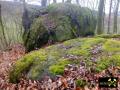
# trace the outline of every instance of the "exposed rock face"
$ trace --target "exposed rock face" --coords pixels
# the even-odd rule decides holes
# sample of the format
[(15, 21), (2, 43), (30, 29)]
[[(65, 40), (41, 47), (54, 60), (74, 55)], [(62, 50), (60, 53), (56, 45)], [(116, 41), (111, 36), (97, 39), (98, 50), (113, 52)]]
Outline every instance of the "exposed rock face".
[(34, 20), (32, 25), (31, 26), (29, 34), (27, 36), (28, 39), (27, 40), (26, 47), (29, 49), (27, 50), (31, 50), (37, 47), (41, 47), (44, 44), (48, 42), (52, 43), (57, 42), (63, 41), (77, 37), (81, 36), (94, 35), (94, 33), (96, 25), (96, 16), (94, 12), (87, 8), (83, 8), (77, 5), (65, 3), (66, 4), (53, 4), (47, 7), (45, 11), (43, 12), (48, 12), (35, 19)]

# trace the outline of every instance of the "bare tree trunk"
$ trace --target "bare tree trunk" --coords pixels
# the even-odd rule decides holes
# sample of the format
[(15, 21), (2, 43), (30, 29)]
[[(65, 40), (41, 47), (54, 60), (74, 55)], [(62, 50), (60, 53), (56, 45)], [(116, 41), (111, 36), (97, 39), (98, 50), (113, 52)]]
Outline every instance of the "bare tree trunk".
[(89, 4), (89, 0), (86, 0), (87, 7)]
[[(104, 26), (105, 20), (105, 13), (103, 13), (103, 20), (102, 25), (102, 29), (104, 32), (104, 28), (105, 24)], [(104, 1), (104, 5), (103, 12), (105, 12), (105, 6), (106, 0)]]
[[(5, 35), (4, 28), (2, 20), (1, 7), (1, 3), (0, 6), (0, 26), (2, 34), (1, 40), (3, 36), (3, 40), (5, 41), (3, 41), (5, 45), (3, 46), (7, 46), (7, 43)], [(2, 42), (2, 44), (3, 44), (3, 43)]]
[(103, 32), (103, 23), (104, 11), (104, 0), (100, 0), (99, 2), (98, 11), (98, 17), (97, 24), (97, 28), (96, 31), (97, 29), (96, 33), (98, 34), (102, 34)]
[(47, 0), (41, 0), (41, 5), (42, 7), (46, 7), (47, 5)]
[(64, 0), (62, 0), (62, 3), (64, 3)]
[(50, 1), (52, 0), (48, 0), (48, 5), (50, 5)]
[(100, 0), (96, 0), (96, 4), (94, 4), (94, 10), (98, 7), (99, 1)]
[(80, 5), (79, 0), (76, 0), (76, 2), (79, 6), (79, 3)]
[(57, 0), (53, 0), (53, 3), (57, 3)]
[(22, 18), (22, 22), (25, 30), (24, 33), (26, 33), (30, 27), (30, 20), (28, 14), (28, 10), (27, 9), (25, 0), (23, 0), (23, 10), (24, 10)]
[(68, 0), (65, 2), (70, 3), (72, 2), (72, 0)]
[(114, 12), (114, 21), (113, 32), (116, 33), (117, 33), (117, 22), (118, 14), (117, 16), (119, 7), (120, 0), (117, 0), (117, 4)]
[(112, 0), (110, 0), (110, 4), (109, 11), (108, 24), (108, 29), (107, 33), (110, 34), (110, 27), (111, 15), (112, 4)]
[(22, 18), (22, 22), (24, 29), (23, 36), (23, 40), (26, 42), (24, 43), (26, 46), (27, 40), (28, 42), (29, 35), (30, 23), (31, 25), (30, 19), (28, 14), (28, 10), (27, 9), (25, 0), (23, 0), (23, 10), (24, 10)]

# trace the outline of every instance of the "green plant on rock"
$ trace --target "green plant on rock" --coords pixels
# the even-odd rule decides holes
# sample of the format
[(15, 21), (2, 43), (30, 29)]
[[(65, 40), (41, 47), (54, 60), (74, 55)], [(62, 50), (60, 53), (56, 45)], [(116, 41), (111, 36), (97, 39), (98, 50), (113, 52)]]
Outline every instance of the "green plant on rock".
[(84, 49), (76, 48), (72, 48), (66, 52), (69, 52), (66, 54), (69, 54), (79, 56), (88, 56), (89, 55), (89, 51), (88, 51)]
[(110, 38), (120, 38), (120, 34), (111, 34), (113, 35), (105, 34), (103, 34), (101, 35), (94, 36), (96, 37), (107, 38), (109, 39)]
[(62, 54), (61, 50), (57, 49), (57, 46), (53, 46), (55, 47), (49, 50), (46, 49), (46, 52), (50, 53), (48, 54), (46, 60), (42, 62), (34, 61), (32, 66), (31, 67), (31, 68), (28, 73), (27, 77), (32, 79), (36, 79), (37, 80), (42, 78), (42, 76), (43, 78), (45, 73), (46, 73), (50, 75), (49, 69), (48, 68), (56, 63), (57, 63), (59, 58), (62, 57), (63, 52)]
[(74, 47), (68, 50), (67, 49), (67, 54), (70, 54), (80, 56), (90, 56), (90, 51), (91, 47), (97, 44), (105, 42), (106, 40), (102, 38), (96, 38), (98, 39), (92, 38), (84, 38), (81, 40), (81, 44), (77, 45), (79, 46), (74, 46)]
[(68, 40), (72, 38), (74, 38), (74, 36), (71, 29), (72, 29), (71, 25), (70, 24), (70, 19), (66, 16), (60, 16), (56, 17), (58, 18), (56, 22), (57, 24), (55, 32), (56, 34), (57, 41), (61, 41)]
[(78, 47), (83, 43), (83, 39), (79, 38), (75, 38), (77, 39), (71, 39), (64, 42), (63, 43), (64, 46), (68, 46), (77, 47), (78, 45)]
[(55, 75), (62, 75), (64, 71), (64, 69), (66, 65), (71, 63), (69, 60), (65, 59), (60, 59), (57, 63), (49, 67), (50, 72), (54, 74)]
[(107, 40), (107, 41), (103, 46), (103, 50), (104, 50), (108, 52), (119, 52), (120, 50), (120, 41), (112, 40)]
[(49, 38), (47, 31), (47, 30), (44, 25), (43, 23), (44, 21), (43, 17), (40, 17), (34, 20), (32, 25), (31, 26), (30, 30), (24, 39), (25, 45), (27, 47), (28, 51), (35, 49), (37, 47), (39, 47), (48, 42), (48, 36)]
[(46, 52), (44, 51), (46, 50), (40, 49), (40, 51), (35, 51), (33, 54), (32, 52), (29, 54), (28, 54), (22, 58), (18, 61), (16, 62), (15, 67), (14, 65), (12, 72), (11, 70), (10, 75), (9, 79), (10, 77), (10, 82), (16, 83), (17, 81), (18, 83), (18, 80), (21, 76), (23, 72), (27, 73), (25, 72), (29, 71), (30, 68), (35, 60), (37, 59), (37, 62), (42, 62), (46, 60), (47, 56)]
[(101, 71), (106, 69), (111, 66), (120, 66), (120, 55), (114, 55), (110, 57), (106, 57), (108, 56), (102, 58), (102, 59), (97, 62), (96, 69), (97, 72), (101, 72)]

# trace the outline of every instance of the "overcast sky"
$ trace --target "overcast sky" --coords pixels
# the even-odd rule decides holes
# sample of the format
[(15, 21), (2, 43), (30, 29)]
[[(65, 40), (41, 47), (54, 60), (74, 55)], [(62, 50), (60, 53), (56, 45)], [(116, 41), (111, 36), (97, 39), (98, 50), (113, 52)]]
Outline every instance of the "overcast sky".
[[(79, 0), (81, 4), (81, 6), (86, 7), (93, 8), (93, 6), (95, 10), (97, 10), (98, 6), (98, 4), (99, 0)], [(33, 4), (40, 5), (40, 1), (42, 0), (26, 0), (29, 4)], [(109, 12), (109, 8), (110, 2), (109, 4), (110, 0), (106, 0), (105, 11), (107, 13)], [(1, 0), (4, 1), (14, 1), (12, 0)], [(76, 3), (75, 0), (72, 0), (72, 3)], [(57, 0), (57, 2), (62, 2), (62, 0)], [(50, 4), (51, 3), (52, 3), (53, 0), (51, 0)], [(119, 10), (120, 12), (120, 8), (119, 6)], [(113, 12), (113, 7), (112, 10)], [(94, 2), (94, 6), (93, 4)], [(65, 0), (65, 1), (66, 1), (67, 0)], [(115, 0), (113, 0), (113, 1), (114, 1)], [(87, 2), (88, 2), (88, 3), (87, 4)], [(114, 5), (113, 4), (113, 6), (114, 6)]]

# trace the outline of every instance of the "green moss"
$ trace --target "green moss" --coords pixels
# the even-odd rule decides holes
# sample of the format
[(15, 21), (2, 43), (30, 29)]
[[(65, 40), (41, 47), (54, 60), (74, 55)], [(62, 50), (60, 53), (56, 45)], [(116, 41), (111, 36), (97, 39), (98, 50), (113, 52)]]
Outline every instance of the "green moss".
[[(92, 38), (85, 38), (81, 40), (81, 44), (80, 44), (77, 46), (75, 46), (67, 51), (67, 54), (70, 54), (80, 56), (78, 55), (82, 56), (80, 55), (85, 56), (89, 56), (90, 54), (90, 52), (91, 46), (101, 43), (105, 42), (106, 40), (102, 38), (96, 38), (98, 39)], [(70, 43), (65, 43), (68, 44)]]
[(91, 46), (101, 43), (103, 43), (107, 40), (103, 38), (76, 38), (78, 39), (74, 39), (66, 41), (60, 44), (50, 46), (43, 49), (37, 50), (39, 51), (34, 51), (24, 56), (24, 57), (17, 61), (17, 62), (13, 68), (13, 69), (10, 73), (10, 81), (12, 82), (16, 82), (21, 76), (21, 74), (26, 73), (28, 78), (39, 80), (41, 76), (46, 74), (46, 73), (54, 75), (58, 74), (62, 74), (64, 70), (65, 65), (70, 64), (79, 64), (80, 60), (75, 60), (77, 59), (72, 60), (67, 58), (64, 59), (63, 57), (66, 57), (66, 55), (83, 56), (84, 60), (87, 66), (88, 65), (92, 65), (90, 59), (91, 56), (90, 51)]
[(94, 45), (101, 43), (104, 43), (106, 40), (102, 38), (85, 38), (84, 40), (84, 44), (82, 44), (82, 48), (84, 49), (89, 48)]
[(102, 35), (98, 35), (95, 37), (107, 38), (120, 38), (120, 34), (114, 34), (110, 35), (108, 34), (104, 34)]
[(58, 14), (58, 15), (60, 14), (65, 15), (69, 15), (73, 10), (73, 13), (77, 12), (77, 14), (79, 10), (80, 12), (81, 7), (78, 5), (66, 3), (62, 4), (64, 3), (59, 3), (57, 4), (52, 4), (47, 7), (47, 11), (51, 14), (56, 14), (54, 15)]
[(114, 55), (110, 57), (107, 57), (109, 56), (104, 57), (99, 61), (97, 62), (96, 69), (97, 72), (101, 72), (101, 71), (106, 69), (111, 66), (120, 66), (120, 55)]
[(38, 61), (34, 61), (30, 69), (27, 73), (27, 77), (31, 79), (35, 80), (39, 79), (42, 74), (44, 73), (45, 69), (48, 69), (45, 67), (47, 67), (49, 62), (46, 61), (48, 60), (42, 62)]
[(16, 62), (15, 66), (14, 66), (12, 71), (10, 73), (10, 82), (13, 82), (14, 83), (18, 81), (18, 78), (20, 78), (22, 73), (28, 71), (33, 63), (37, 58), (38, 61), (36, 62), (40, 62), (46, 60), (47, 56), (46, 52), (44, 52), (46, 51), (42, 49), (39, 51), (35, 51), (33, 54), (33, 52), (29, 54), (28, 54), (22, 58), (18, 61)]
[[(64, 3), (65, 4), (58, 3), (60, 4), (53, 4), (45, 8), (47, 9), (44, 11), (48, 13), (46, 14), (41, 16), (35, 19), (34, 20), (30, 28), (29, 35), (29, 39), (27, 40), (26, 39), (23, 41), (28, 41), (24, 43), (27, 43), (25, 44), (28, 49), (32, 50), (37, 47), (40, 47), (48, 42), (48, 40), (52, 40), (54, 42), (58, 42), (67, 40), (75, 38), (80, 36), (84, 36), (93, 35), (94, 33), (95, 28), (96, 24), (96, 19), (94, 13), (88, 8), (82, 7), (82, 8), (79, 6), (74, 4), (70, 4)], [(27, 35), (26, 38), (28, 38)]]
[(78, 79), (77, 81), (76, 79), (76, 86), (79, 87), (83, 87), (87, 84), (85, 80)]
[(69, 60), (65, 59), (60, 59), (56, 64), (49, 67), (50, 72), (55, 75), (63, 74), (64, 70), (64, 69), (66, 65), (71, 63)]
[(103, 50), (104, 50), (108, 52), (119, 52), (120, 50), (120, 41), (112, 40), (107, 40), (107, 41), (103, 46)]
[(35, 79), (39, 79), (43, 77), (41, 76), (45, 75), (43, 74), (47, 72), (48, 74), (49, 72), (48, 68), (52, 65), (56, 63), (61, 56), (62, 58), (62, 54), (63, 54), (61, 49), (58, 48), (56, 44), (56, 47), (54, 44), (53, 46), (45, 49), (45, 50), (48, 54), (46, 60), (42, 62), (36, 61), (34, 61), (32, 65), (30, 70), (29, 71), (27, 76), (29, 77), (27, 78)]
[(62, 45), (67, 46), (74, 46), (72, 47), (76, 46), (76, 47), (81, 45), (83, 43), (83, 39), (81, 38), (78, 38), (74, 39), (68, 40), (62, 43), (64, 44)]
[(70, 54), (79, 56), (83, 55), (81, 56), (88, 56), (89, 54), (89, 52), (87, 50), (83, 49), (76, 48), (72, 48), (67, 51), (69, 55)]
[(57, 25), (55, 29), (55, 33), (57, 41), (62, 41), (67, 40), (73, 38), (74, 38), (74, 37), (71, 31), (72, 27), (71, 27), (69, 18), (66, 16), (57, 16), (55, 24), (56, 22), (57, 24)]
[(38, 66), (36, 63), (36, 67), (34, 63), (34, 66), (33, 64), (30, 70), (27, 75), (27, 77), (28, 75), (30, 79), (32, 79), (36, 80), (39, 76), (42, 72), (43, 74), (43, 62), (41, 62), (41, 64), (40, 62)]
[[(78, 17), (78, 18), (80, 25), (81, 30), (79, 31), (81, 36), (93, 36), (95, 31), (95, 27), (93, 26), (96, 26), (96, 18), (97, 18), (95, 14), (93, 14), (93, 10), (92, 12), (89, 8), (86, 8), (82, 7), (80, 13), (81, 11), (81, 15), (79, 16)], [(85, 22), (88, 21), (90, 22)], [(87, 27), (86, 28), (86, 26), (87, 26)], [(83, 30), (85, 31), (82, 31)]]
[(45, 28), (43, 21), (44, 23), (44, 18), (42, 17), (40, 17), (34, 20), (32, 25), (31, 26), (30, 31), (29, 31), (27, 35), (26, 33), (26, 36), (24, 38), (25, 45), (28, 50), (29, 51), (36, 48), (37, 47), (41, 46), (46, 43), (48, 42), (48, 35), (46, 27)]

